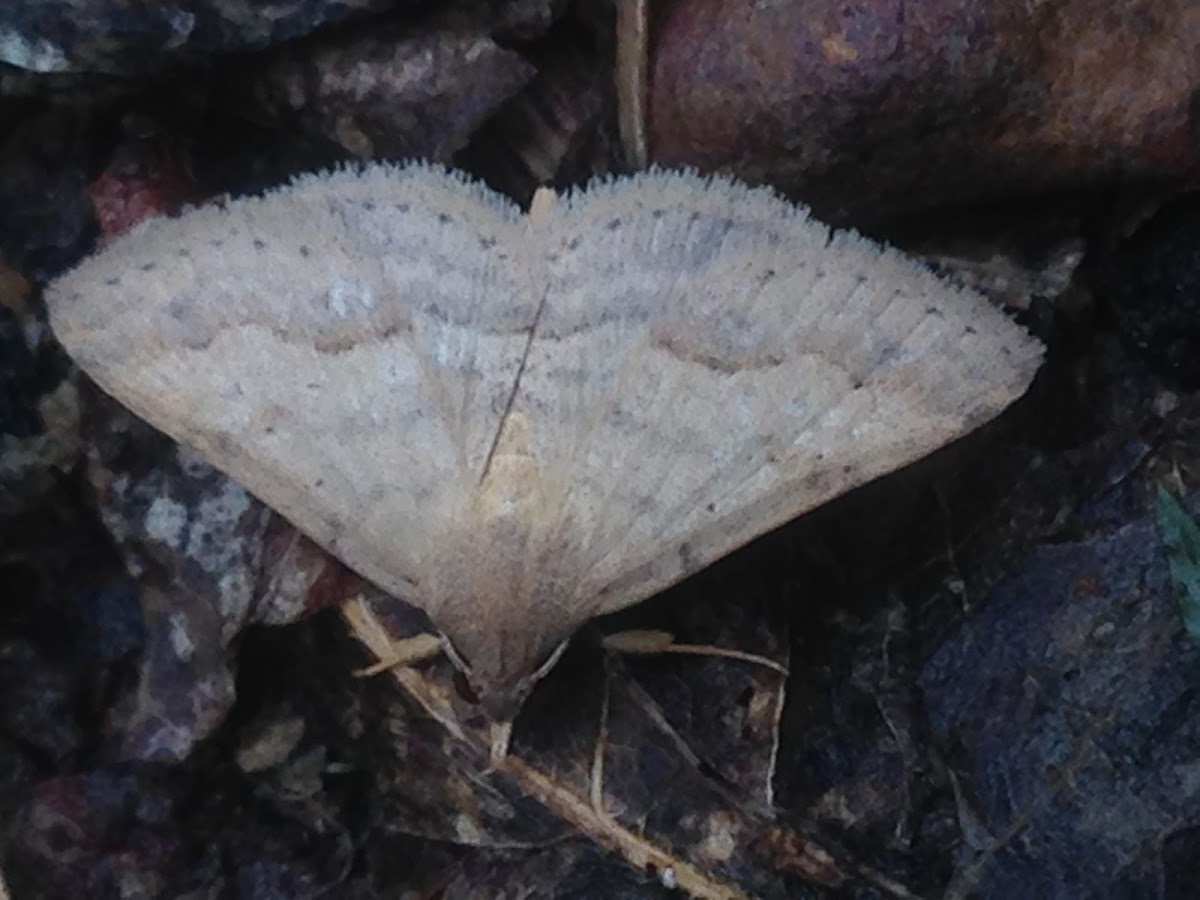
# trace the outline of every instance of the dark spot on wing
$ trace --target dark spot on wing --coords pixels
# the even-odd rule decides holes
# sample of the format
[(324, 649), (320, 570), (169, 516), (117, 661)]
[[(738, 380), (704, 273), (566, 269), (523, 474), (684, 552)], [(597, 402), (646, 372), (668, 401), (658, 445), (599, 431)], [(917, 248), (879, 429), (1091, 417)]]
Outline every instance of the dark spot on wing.
[(803, 481), (804, 487), (807, 491), (818, 494), (826, 493), (830, 487), (830, 473), (828, 469), (820, 468), (808, 472), (804, 477)]
[(694, 553), (694, 551), (689, 542), (684, 542), (679, 545), (678, 552), (682, 570), (689, 573), (693, 571), (697, 568), (697, 562)]
[(300, 256), (306, 258), (310, 256), (311, 252), (310, 248), (306, 245), (300, 245), (299, 250)]
[(189, 299), (184, 297), (176, 296), (171, 299), (167, 304), (165, 308), (168, 315), (175, 320), (182, 321), (188, 313), (191, 303)]
[(156, 263), (152, 262), (149, 262), (139, 266), (140, 271), (149, 272), (155, 270), (157, 267)]
[(260, 239), (256, 238), (251, 242), (254, 248), (259, 251), (264, 250), (266, 246), (265, 242)]

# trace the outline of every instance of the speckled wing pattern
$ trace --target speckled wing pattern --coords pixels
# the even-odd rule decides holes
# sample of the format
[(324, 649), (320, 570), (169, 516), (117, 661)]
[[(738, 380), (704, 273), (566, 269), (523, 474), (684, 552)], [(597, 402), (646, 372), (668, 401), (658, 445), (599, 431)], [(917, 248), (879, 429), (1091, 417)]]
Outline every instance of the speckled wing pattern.
[(567, 603), (588, 616), (613, 611), (652, 594), (764, 532), (853, 487), (919, 458), (991, 418), (1025, 390), (1042, 357), (1040, 346), (977, 295), (950, 286), (914, 261), (849, 232), (836, 233), (771, 193), (717, 180), (702, 182), (687, 174), (653, 173), (597, 186), (569, 197), (542, 226), (550, 241), (548, 298), (513, 407), (538, 422), (536, 452), (546, 471), (572, 486), (562, 516), (572, 524), (581, 556), (571, 564), (580, 577)]
[(595, 184), (529, 219), (497, 195), (435, 168), (376, 166), (357, 173), (309, 176), (276, 193), (149, 224), (62, 278), (48, 294), (54, 328), (77, 360), (104, 388), (155, 425), (191, 445), (367, 578), (423, 607), (488, 685), (517, 684), (558, 641), (587, 619), (640, 601), (755, 537), (859, 484), (917, 459), (994, 416), (1025, 390), (1041, 358), (1040, 346), (977, 295), (945, 284), (911, 260), (850, 233), (835, 233), (769, 192), (684, 173), (653, 172)]
[(475, 486), (508, 400), (536, 309), (527, 263), (510, 258), (526, 252), (521, 210), (487, 189), (435, 169), (378, 167), (364, 172), (302, 177), (286, 189), (143, 224), (58, 281), (47, 294), (55, 332), (83, 369), (129, 408), (178, 440), (192, 445), (323, 546), (383, 587), (420, 605), (431, 605), (421, 574), (431, 556), (432, 521), (462, 515), (464, 499)]

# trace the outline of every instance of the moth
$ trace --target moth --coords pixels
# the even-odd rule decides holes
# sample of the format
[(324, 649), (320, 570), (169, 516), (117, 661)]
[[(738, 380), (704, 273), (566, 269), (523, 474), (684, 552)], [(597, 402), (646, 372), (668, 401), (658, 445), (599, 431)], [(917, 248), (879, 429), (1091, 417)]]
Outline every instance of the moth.
[(76, 361), (103, 389), (168, 435), (193, 447), (362, 576), (429, 613), (493, 719), (511, 721), (540, 668), (583, 622), (644, 600), (754, 538), (848, 490), (916, 460), (995, 416), (1026, 390), (1041, 360), (1041, 346), (980, 296), (941, 280), (916, 262), (850, 232), (835, 232), (768, 190), (686, 172), (656, 171), (599, 181), (525, 214), (514, 202), (459, 174), (429, 165), (381, 165), (303, 176), (272, 192), (144, 223), (54, 282), (45, 293), (54, 332)]

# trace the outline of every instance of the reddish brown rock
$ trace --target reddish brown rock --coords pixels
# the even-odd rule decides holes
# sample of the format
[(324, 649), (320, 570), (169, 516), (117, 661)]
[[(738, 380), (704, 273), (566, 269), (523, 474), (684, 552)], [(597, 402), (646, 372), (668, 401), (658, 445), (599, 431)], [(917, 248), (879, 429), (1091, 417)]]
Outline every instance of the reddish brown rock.
[(717, 0), (677, 0), (662, 10), (653, 27), (649, 120), (651, 158), (663, 164), (725, 170), (799, 194), (830, 217), (862, 220), (884, 214), (1038, 189), (1077, 187), (1119, 175), (1189, 175), (1200, 160), (1193, 137), (1193, 91), (1197, 83), (1200, 9), (1181, 0), (1114, 5), (1097, 0), (1047, 4), (1015, 4), (993, 0), (938, 0), (917, 4), (880, 0), (850, 5), (819, 0), (801, 3), (730, 4)]

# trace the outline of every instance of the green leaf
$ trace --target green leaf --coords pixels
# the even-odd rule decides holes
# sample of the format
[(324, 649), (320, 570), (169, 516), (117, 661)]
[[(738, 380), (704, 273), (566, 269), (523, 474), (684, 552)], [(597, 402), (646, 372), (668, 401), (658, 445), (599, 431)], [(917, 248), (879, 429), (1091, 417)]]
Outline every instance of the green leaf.
[(1188, 514), (1174, 494), (1160, 484), (1157, 493), (1157, 523), (1169, 563), (1171, 578), (1179, 594), (1181, 615), (1186, 633), (1194, 643), (1200, 644), (1200, 525)]

